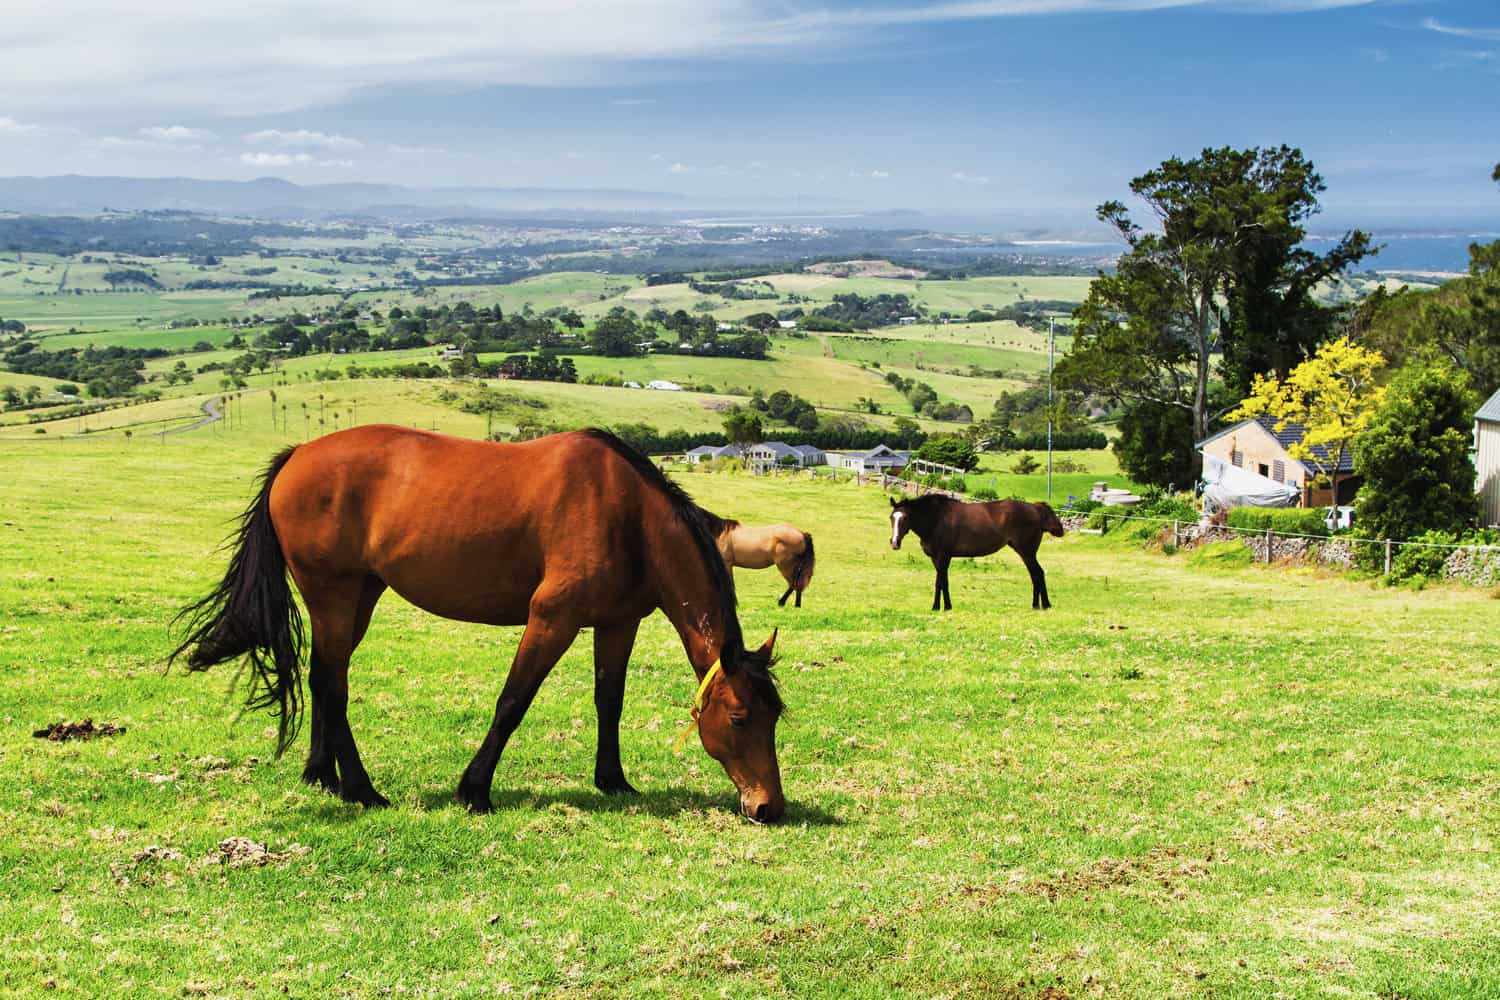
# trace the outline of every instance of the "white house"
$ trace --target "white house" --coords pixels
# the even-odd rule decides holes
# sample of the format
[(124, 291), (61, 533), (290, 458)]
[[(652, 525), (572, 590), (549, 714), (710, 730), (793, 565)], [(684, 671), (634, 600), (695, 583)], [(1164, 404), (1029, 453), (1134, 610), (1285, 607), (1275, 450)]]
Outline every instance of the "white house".
[(911, 451), (898, 451), (881, 444), (867, 451), (827, 453), (827, 463), (839, 468), (862, 473), (887, 472), (895, 473), (904, 467), (910, 461)]
[(785, 330), (795, 330), (798, 326), (797, 320), (793, 319), (789, 319), (785, 320), (778, 320), (778, 328)]
[(1475, 414), (1474, 441), (1474, 459), (1477, 476), (1477, 491), (1480, 497), (1482, 523), (1488, 526), (1500, 525), (1500, 391), (1496, 391)]
[(801, 468), (824, 464), (824, 454), (821, 450), (809, 445), (792, 446), (778, 441), (773, 441), (751, 445), (744, 450), (744, 456), (754, 470), (761, 471), (775, 467), (792, 467)]
[(695, 464), (720, 458), (738, 458), (741, 454), (741, 450), (737, 445), (729, 444), (722, 446), (712, 446), (704, 445), (698, 446), (686, 452), (685, 457), (687, 462)]
[(673, 391), (683, 391), (683, 386), (674, 382), (667, 380), (653, 380), (648, 382), (645, 388), (650, 390)]

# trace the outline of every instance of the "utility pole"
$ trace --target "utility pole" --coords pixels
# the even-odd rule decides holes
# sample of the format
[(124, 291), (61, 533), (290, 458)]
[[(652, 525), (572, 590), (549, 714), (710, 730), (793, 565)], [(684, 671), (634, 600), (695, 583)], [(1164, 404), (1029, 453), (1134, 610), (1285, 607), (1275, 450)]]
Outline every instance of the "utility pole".
[(1053, 464), (1052, 445), (1053, 423), (1053, 372), (1055, 353), (1055, 320), (1049, 317), (1049, 353), (1048, 406), (1047, 443), (1047, 499), (1050, 504), (1052, 497), (1052, 478)]

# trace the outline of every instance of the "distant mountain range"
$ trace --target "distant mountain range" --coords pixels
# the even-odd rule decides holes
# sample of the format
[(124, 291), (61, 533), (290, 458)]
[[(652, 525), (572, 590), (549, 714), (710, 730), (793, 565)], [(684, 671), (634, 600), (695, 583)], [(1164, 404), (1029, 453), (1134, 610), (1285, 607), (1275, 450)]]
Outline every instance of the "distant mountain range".
[(66, 175), (62, 176), (0, 178), (0, 210), (32, 214), (96, 214), (103, 211), (178, 211), (282, 219), (367, 214), (390, 218), (429, 218), (475, 211), (494, 212), (580, 211), (601, 213), (682, 211), (688, 204), (680, 196), (662, 192), (629, 190), (467, 187), (429, 189), (366, 183), (303, 185), (269, 177), (248, 181), (205, 180), (189, 178), (142, 178)]

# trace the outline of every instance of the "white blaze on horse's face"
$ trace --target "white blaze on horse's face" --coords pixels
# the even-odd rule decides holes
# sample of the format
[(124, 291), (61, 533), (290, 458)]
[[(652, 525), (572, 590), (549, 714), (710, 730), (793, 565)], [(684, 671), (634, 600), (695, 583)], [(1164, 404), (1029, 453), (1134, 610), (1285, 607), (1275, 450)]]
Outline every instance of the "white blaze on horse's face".
[(905, 531), (903, 524), (907, 514), (899, 509), (891, 513), (892, 531), (890, 542), (892, 549), (899, 549)]

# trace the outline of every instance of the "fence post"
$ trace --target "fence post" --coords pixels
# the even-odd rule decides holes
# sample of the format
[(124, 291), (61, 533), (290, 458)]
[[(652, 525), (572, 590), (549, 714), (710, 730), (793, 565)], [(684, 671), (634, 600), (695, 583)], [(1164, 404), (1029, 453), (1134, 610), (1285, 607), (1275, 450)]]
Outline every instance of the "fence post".
[(1272, 529), (1268, 528), (1265, 533), (1266, 551), (1265, 563), (1270, 564), (1272, 561), (1272, 544), (1273, 542)]
[(1179, 520), (1174, 517), (1173, 524), (1173, 528), (1172, 543), (1174, 548), (1179, 547)]
[(1385, 545), (1384, 560), (1384, 572), (1387, 577), (1391, 574), (1392, 566), (1392, 540), (1386, 539), (1384, 545)]

